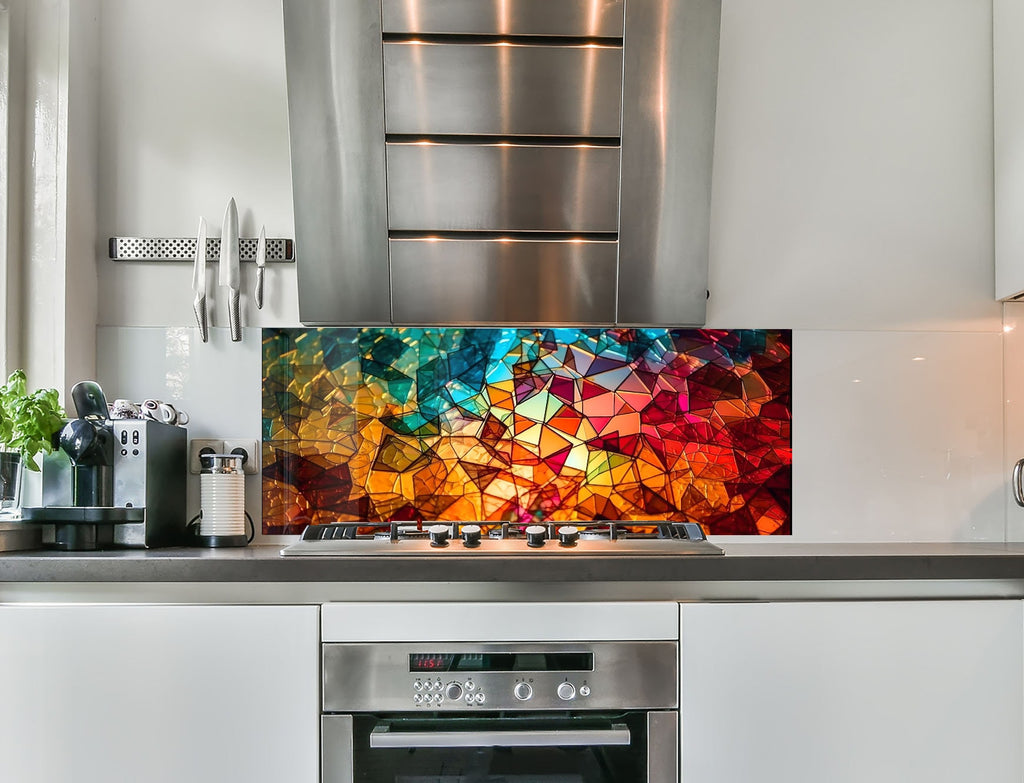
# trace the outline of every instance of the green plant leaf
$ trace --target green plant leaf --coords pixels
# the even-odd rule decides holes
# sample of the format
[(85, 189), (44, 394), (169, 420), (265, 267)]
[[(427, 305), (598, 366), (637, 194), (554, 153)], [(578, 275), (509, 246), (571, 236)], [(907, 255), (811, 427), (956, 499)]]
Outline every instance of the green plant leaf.
[(23, 370), (17, 369), (9, 377), (7, 383), (0, 387), (0, 443), (9, 450), (21, 452), (25, 467), (36, 472), (40, 469), (35, 457), (40, 453), (52, 453), (54, 436), (64, 425), (65, 413), (59, 402), (59, 395), (56, 389), (41, 389), (31, 393), (27, 392), (27, 379)]

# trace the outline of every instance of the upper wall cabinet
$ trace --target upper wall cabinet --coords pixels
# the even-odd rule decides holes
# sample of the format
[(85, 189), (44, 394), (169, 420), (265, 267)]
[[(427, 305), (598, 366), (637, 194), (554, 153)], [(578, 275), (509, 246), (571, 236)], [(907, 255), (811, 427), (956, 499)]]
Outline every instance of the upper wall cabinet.
[(721, 0), (334, 0), (283, 0), (300, 318), (305, 324), (617, 324), (700, 325), (705, 319), (710, 199)]
[(1016, 0), (993, 0), (994, 157), (995, 291), (997, 299), (1015, 299), (1024, 295), (1024, 44), (1024, 4)]

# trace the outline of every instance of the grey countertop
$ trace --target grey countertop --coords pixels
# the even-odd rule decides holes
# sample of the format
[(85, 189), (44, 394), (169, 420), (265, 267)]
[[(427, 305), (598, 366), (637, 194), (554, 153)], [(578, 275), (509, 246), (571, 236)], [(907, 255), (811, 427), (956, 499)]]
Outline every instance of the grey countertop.
[(280, 545), (264, 545), (233, 549), (205, 549), (183, 548), (89, 552), (29, 551), (0, 554), (0, 583), (94, 582), (239, 582), (311, 583), (380, 582), (475, 583), (684, 582), (943, 580), (1024, 581), (1024, 543), (808, 544), (770, 541), (752, 543), (722, 544), (725, 556), (590, 557), (577, 555), (533, 557), (528, 554), (485, 558), (469, 554), (463, 557), (280, 557)]

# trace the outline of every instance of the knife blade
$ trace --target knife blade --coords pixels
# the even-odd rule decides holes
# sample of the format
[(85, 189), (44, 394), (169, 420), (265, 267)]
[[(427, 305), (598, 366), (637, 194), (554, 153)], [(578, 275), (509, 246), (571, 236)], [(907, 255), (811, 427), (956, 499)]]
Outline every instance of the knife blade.
[(231, 198), (228, 203), (223, 222), (220, 253), (219, 284), (229, 289), (228, 311), (231, 339), (235, 342), (241, 341), (240, 316), (240, 257), (238, 231), (238, 218), (235, 200)]
[(254, 295), (254, 301), (257, 309), (262, 309), (263, 305), (265, 267), (266, 259), (266, 237), (265, 226), (261, 226), (260, 233), (258, 238), (255, 261), (256, 265), (256, 281)]
[(204, 217), (200, 217), (197, 239), (197, 244), (194, 265), (192, 287), (195, 293), (193, 306), (202, 342), (208, 342), (208, 324), (206, 300), (206, 254), (207, 224)]

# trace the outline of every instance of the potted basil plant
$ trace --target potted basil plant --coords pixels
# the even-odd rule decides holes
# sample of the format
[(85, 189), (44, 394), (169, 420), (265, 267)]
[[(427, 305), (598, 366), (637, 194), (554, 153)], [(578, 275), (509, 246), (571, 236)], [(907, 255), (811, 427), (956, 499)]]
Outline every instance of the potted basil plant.
[(65, 413), (59, 402), (57, 389), (42, 389), (29, 393), (27, 389), (27, 377), (22, 369), (12, 372), (6, 383), (0, 387), (0, 514), (17, 515), (20, 509), (21, 476), (25, 468), (37, 472), (41, 469), (35, 458), (41, 453), (51, 453), (54, 448), (54, 437), (62, 428), (65, 422)]

